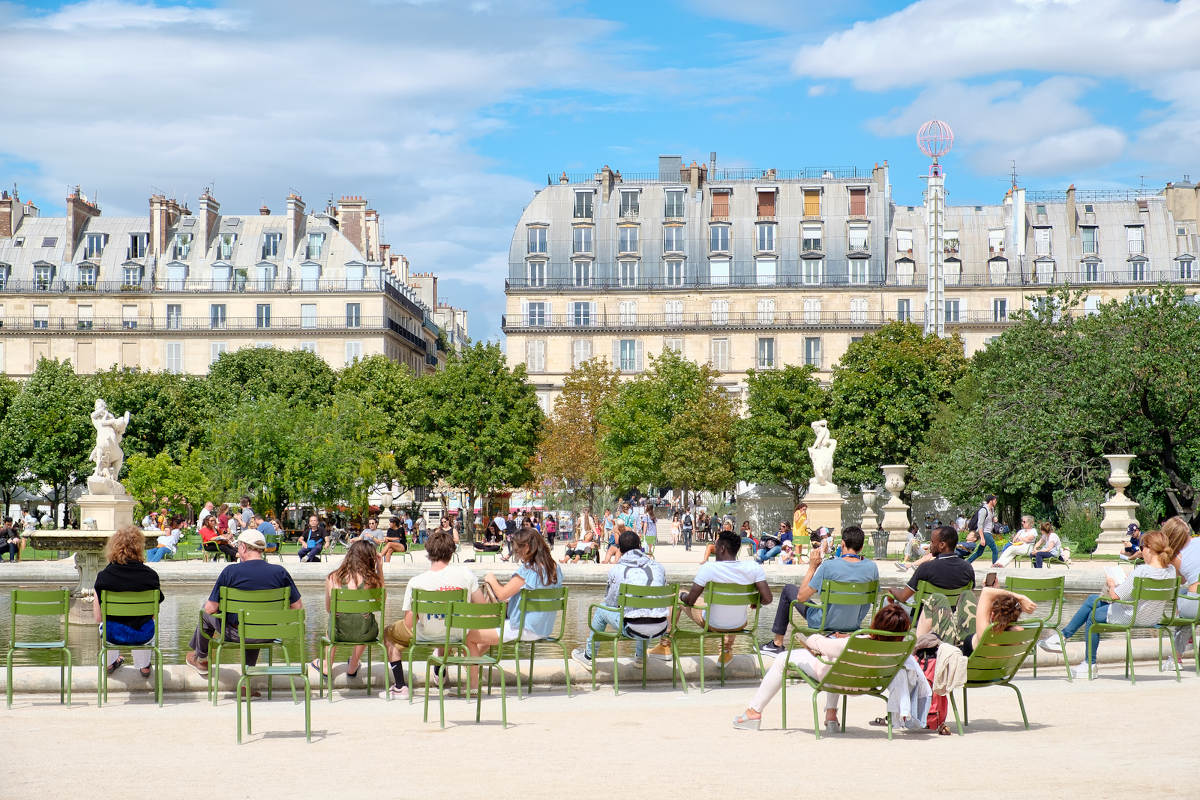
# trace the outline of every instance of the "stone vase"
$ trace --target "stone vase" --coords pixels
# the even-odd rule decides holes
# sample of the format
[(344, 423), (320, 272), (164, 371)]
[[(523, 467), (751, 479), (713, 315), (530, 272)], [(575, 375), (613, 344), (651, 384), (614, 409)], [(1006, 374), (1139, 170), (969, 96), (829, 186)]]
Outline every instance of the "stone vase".
[(908, 466), (900, 464), (884, 465), (881, 468), (885, 476), (885, 487), (891, 496), (883, 507), (883, 518), (880, 524), (881, 528), (889, 533), (889, 542), (899, 542), (903, 543), (906, 539), (909, 526), (909, 506), (900, 499), (900, 495), (905, 486), (905, 478)]
[(1129, 466), (1136, 456), (1131, 454), (1110, 454), (1103, 456), (1110, 464), (1110, 475), (1108, 481), (1114, 490), (1112, 496), (1101, 505), (1103, 516), (1101, 523), (1101, 532), (1097, 545), (1097, 553), (1113, 554), (1121, 552), (1127, 537), (1128, 524), (1136, 522), (1136, 510), (1139, 505), (1125, 494), (1125, 490), (1130, 484)]
[(878, 494), (874, 489), (867, 488), (862, 491), (863, 512), (861, 524), (865, 531), (871, 531), (876, 529), (878, 525), (878, 519), (874, 510), (874, 504), (877, 498)]

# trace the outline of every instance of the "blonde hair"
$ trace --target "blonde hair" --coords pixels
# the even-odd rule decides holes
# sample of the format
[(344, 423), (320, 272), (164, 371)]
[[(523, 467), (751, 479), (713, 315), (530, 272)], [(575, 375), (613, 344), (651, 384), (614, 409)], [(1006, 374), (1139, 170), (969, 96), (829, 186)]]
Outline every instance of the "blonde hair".
[(1170, 547), (1174, 554), (1180, 553), (1187, 545), (1191, 537), (1191, 530), (1187, 523), (1179, 516), (1173, 516), (1162, 524), (1161, 531), (1167, 538)]
[(1144, 534), (1141, 543), (1142, 550), (1156, 554), (1164, 566), (1170, 563), (1174, 557), (1175, 553), (1166, 534), (1160, 530), (1153, 530)]
[(122, 527), (110, 537), (106, 546), (106, 558), (111, 563), (124, 564), (141, 562), (145, 561), (145, 537), (140, 529), (132, 525), (127, 525)]
[(1041, 534), (1048, 537), (1053, 530), (1052, 524), (1048, 520), (1043, 522), (1042, 522), (1039, 528)]

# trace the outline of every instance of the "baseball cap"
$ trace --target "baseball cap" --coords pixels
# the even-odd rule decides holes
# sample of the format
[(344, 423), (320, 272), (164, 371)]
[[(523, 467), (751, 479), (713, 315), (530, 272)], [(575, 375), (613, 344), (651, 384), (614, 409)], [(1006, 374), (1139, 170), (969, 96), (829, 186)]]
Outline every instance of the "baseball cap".
[(260, 531), (254, 528), (244, 530), (238, 537), (236, 541), (245, 544), (249, 547), (259, 550), (265, 550), (266, 546), (265, 536)]
[(1140, 530), (1140, 526), (1135, 522), (1128, 524), (1127, 535), (1131, 535), (1135, 531)]

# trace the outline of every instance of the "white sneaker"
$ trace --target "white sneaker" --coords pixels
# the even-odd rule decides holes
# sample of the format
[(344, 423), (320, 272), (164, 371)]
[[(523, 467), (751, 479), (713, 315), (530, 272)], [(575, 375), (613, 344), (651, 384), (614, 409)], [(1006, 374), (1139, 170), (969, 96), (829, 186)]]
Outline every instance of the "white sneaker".
[[(1072, 678), (1087, 677), (1088, 675), (1088, 665), (1086, 660), (1082, 660), (1078, 663), (1073, 665), (1068, 662), (1067, 666), (1070, 671)], [(1094, 668), (1098, 671), (1098, 668)]]
[(1061, 643), (1057, 637), (1046, 637), (1038, 640), (1038, 647), (1044, 651), (1052, 653), (1062, 653), (1062, 648)]
[(1175, 661), (1172, 657), (1167, 657), (1162, 660), (1160, 664), (1160, 671), (1174, 671), (1182, 668), (1182, 663)]
[(592, 669), (593, 660), (586, 652), (585, 648), (577, 648), (572, 653), (572, 659), (590, 670)]

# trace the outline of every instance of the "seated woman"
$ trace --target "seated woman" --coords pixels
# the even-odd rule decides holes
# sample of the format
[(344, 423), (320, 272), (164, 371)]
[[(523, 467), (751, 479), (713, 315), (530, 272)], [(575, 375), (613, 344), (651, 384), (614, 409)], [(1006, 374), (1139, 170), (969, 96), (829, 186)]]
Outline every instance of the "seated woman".
[(407, 551), (407, 533), (405, 527), (397, 518), (393, 517), (390, 521), (380, 552), (385, 562), (389, 562), (393, 553), (403, 553)]
[(204, 519), (200, 528), (200, 532), (203, 549), (212, 553), (219, 552), (224, 555), (227, 561), (231, 563), (236, 560), (236, 550), (227, 534), (222, 534), (218, 531), (216, 518), (211, 514)]
[[(1107, 587), (1104, 593), (1089, 596), (1072, 618), (1060, 631), (1067, 640), (1086, 626), (1085, 634), (1090, 638), (1091, 661), (1094, 665), (1099, 642), (1099, 634), (1091, 633), (1091, 623), (1094, 608), (1094, 621), (1125, 625), (1131, 621), (1132, 607), (1128, 605), (1112, 605), (1110, 600), (1128, 600), (1133, 594), (1134, 578), (1143, 577), (1158, 579), (1175, 578), (1177, 573), (1172, 563), (1175, 555), (1167, 536), (1160, 531), (1150, 531), (1141, 537), (1140, 551), (1146, 562), (1136, 566), (1120, 585), (1112, 576), (1106, 577)], [(1144, 602), (1139, 606), (1136, 624), (1150, 626), (1163, 616), (1164, 602)], [(1039, 641), (1038, 646), (1049, 652), (1062, 652), (1060, 640), (1048, 636)], [(1083, 668), (1086, 662), (1080, 662), (1073, 670)]]
[(1065, 555), (1060, 538), (1053, 528), (1049, 521), (1045, 521), (1039, 527), (1040, 535), (1033, 547), (1032, 555), (1034, 567), (1040, 569), (1047, 558), (1058, 558), (1070, 563), (1069, 558)]
[[(158, 590), (159, 603), (163, 600), (158, 573), (144, 563), (145, 537), (136, 526), (128, 525), (121, 528), (109, 539), (106, 550), (109, 563), (97, 576), (94, 586), (96, 598), (93, 603), (94, 619), (100, 626), (100, 635), (112, 643), (130, 645), (145, 644), (152, 641), (155, 633), (153, 616), (102, 618), (102, 593), (107, 592), (134, 592)], [(133, 650), (134, 663), (144, 678), (151, 676), (151, 649)], [(125, 662), (118, 650), (108, 650), (107, 672), (111, 675)]]
[(560, 563), (578, 563), (581, 558), (590, 558), (591, 554), (597, 550), (597, 543), (593, 532), (589, 531), (584, 533), (581, 540), (568, 547)]
[[(514, 556), (520, 565), (508, 582), (502, 585), (490, 571), (482, 581), (491, 591), (497, 602), (508, 602), (503, 634), (504, 641), (513, 641), (520, 635), (523, 640), (528, 641), (544, 638), (552, 634), (556, 614), (552, 612), (530, 612), (525, 615), (524, 630), (520, 632), (520, 593), (522, 589), (558, 588), (563, 585), (562, 571), (554, 560), (545, 538), (533, 526), (520, 529), (514, 538)], [(479, 656), (500, 642), (500, 631), (496, 629), (468, 631), (464, 641), (472, 656)], [(470, 684), (473, 689), (478, 686), (478, 667), (471, 667)]]
[(998, 568), (1008, 567), (1017, 556), (1032, 556), (1033, 548), (1039, 532), (1034, 528), (1034, 518), (1029, 515), (1023, 515), (1021, 522), (1022, 527), (1014, 533), (1009, 543), (1001, 553), (997, 561), (992, 566)]
[(913, 562), (923, 563), (929, 546), (923, 539), (919, 525), (913, 523), (909, 527), (906, 537), (906, 541), (902, 560), (896, 563), (897, 569), (903, 572), (913, 566)]
[[(819, 681), (827, 674), (831, 664), (844, 651), (848, 638), (815, 634), (806, 637), (803, 649), (795, 650), (788, 657), (776, 657), (767, 671), (749, 706), (733, 722), (735, 728), (759, 731), (763, 712), (767, 705), (779, 691), (785, 678), (785, 667), (789, 662)], [(907, 632), (911, 624), (909, 614), (900, 603), (888, 602), (872, 617), (870, 629), (900, 633)], [(834, 734), (838, 732), (837, 704), (839, 695), (826, 692), (825, 701), (825, 734)]]
[[(384, 581), (381, 565), (381, 557), (376, 553), (374, 543), (364, 540), (359, 540), (351, 543), (340, 565), (328, 575), (325, 584), (325, 603), (326, 613), (330, 611), (332, 592), (334, 588), (355, 589), (367, 589), (384, 587)], [(372, 613), (338, 613), (334, 620), (334, 639), (343, 642), (368, 642), (377, 640), (379, 635), (378, 621)], [(357, 677), (365, 645), (354, 646), (347, 665), (347, 678)], [(331, 647), (325, 666), (315, 658), (310, 665), (324, 676), (332, 671), (333, 651)]]
[[(997, 631), (1002, 631), (1010, 629), (1021, 630), (1016, 624), (1022, 613), (1031, 613), (1037, 609), (1036, 604), (1027, 597), (992, 585), (987, 585), (981, 590), (976, 610), (974, 631), (958, 642), (949, 642), (957, 645), (967, 657), (972, 653), (989, 626), (994, 624)], [(931, 632), (934, 624), (935, 613), (922, 613), (916, 632), (918, 638)]]
[(183, 536), (182, 521), (173, 517), (167, 524), (165, 535), (157, 537), (157, 546), (146, 552), (145, 562), (158, 562), (167, 556), (172, 556), (176, 553), (179, 542)]
[(792, 541), (792, 535), (787, 522), (781, 522), (778, 533), (764, 533), (761, 538), (758, 549), (755, 555), (755, 560), (761, 564), (779, 555), (782, 551), (783, 541)]
[(473, 549), (480, 552), (498, 553), (502, 549), (504, 537), (495, 521), (493, 520), (488, 523), (487, 527), (482, 536), (482, 539), (473, 541)]

